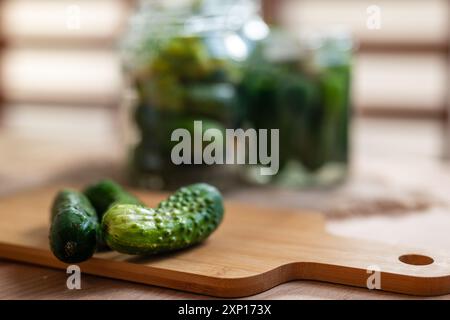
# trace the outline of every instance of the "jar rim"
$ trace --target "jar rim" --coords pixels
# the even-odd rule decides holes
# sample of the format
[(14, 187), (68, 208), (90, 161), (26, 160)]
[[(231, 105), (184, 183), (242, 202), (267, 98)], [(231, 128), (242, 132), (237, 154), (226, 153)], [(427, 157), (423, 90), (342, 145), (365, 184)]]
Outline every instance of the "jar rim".
[[(169, 1), (159, 0), (143, 0), (143, 5), (138, 7), (137, 12), (130, 21), (131, 27), (138, 30), (143, 30), (147, 33), (157, 37), (163, 37), (174, 32), (182, 34), (198, 34), (203, 32), (224, 31), (235, 31), (242, 27), (250, 18), (258, 13), (259, 9), (257, 1), (251, 0), (228, 0), (214, 1), (214, 5), (206, 5), (209, 1), (200, 1), (204, 6), (197, 8), (190, 6), (183, 6), (172, 8), (164, 5)], [(193, 3), (197, 1), (187, 0)]]

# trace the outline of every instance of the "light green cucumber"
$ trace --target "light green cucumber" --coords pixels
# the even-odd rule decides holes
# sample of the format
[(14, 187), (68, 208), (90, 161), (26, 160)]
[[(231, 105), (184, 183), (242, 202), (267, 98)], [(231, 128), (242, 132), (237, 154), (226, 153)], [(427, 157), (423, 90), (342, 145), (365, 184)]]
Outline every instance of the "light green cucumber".
[(102, 222), (103, 236), (109, 247), (121, 253), (145, 255), (176, 250), (191, 246), (204, 240), (218, 227), (222, 220), (224, 211), (222, 197), (220, 193), (215, 187), (203, 183), (181, 188), (166, 200), (161, 202), (155, 209), (145, 207), (140, 205), (126, 204), (115, 204), (104, 214)]

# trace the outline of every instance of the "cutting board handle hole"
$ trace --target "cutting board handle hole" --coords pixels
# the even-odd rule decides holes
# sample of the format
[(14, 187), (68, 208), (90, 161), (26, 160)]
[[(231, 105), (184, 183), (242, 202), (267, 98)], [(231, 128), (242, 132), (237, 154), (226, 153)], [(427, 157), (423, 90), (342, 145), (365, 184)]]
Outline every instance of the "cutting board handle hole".
[(432, 264), (434, 261), (434, 259), (430, 257), (424, 255), (412, 254), (407, 254), (399, 257), (400, 261), (406, 264), (418, 266), (423, 266)]

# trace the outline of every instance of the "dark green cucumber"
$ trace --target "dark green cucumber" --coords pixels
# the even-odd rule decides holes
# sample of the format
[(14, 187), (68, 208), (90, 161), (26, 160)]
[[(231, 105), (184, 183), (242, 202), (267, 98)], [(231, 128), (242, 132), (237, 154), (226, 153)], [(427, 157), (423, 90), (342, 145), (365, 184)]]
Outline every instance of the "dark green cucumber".
[(84, 195), (80, 193), (73, 190), (68, 189), (64, 189), (58, 193), (53, 202), (51, 209), (51, 222), (55, 216), (65, 208), (77, 208), (82, 210), (86, 210), (86, 213), (90, 216), (96, 216), (96, 211), (92, 206), (88, 198)]
[(87, 198), (82, 194), (78, 192), (69, 190), (62, 190), (55, 198), (52, 208), (52, 221), (49, 235), (50, 247), (54, 255), (60, 260), (67, 263), (77, 263), (82, 262), (90, 258), (94, 253), (97, 247), (97, 239), (100, 230), (99, 225), (98, 218), (94, 209)]
[(204, 240), (218, 227), (222, 220), (224, 211), (221, 193), (216, 188), (206, 184), (195, 184), (178, 190), (166, 200), (161, 202), (155, 210), (138, 205), (117, 204), (111, 207), (103, 216), (102, 227), (105, 239), (110, 248), (122, 253), (131, 254), (152, 254), (180, 249), (191, 246)]
[(84, 193), (90, 201), (96, 211), (100, 222), (103, 215), (113, 204), (131, 204), (142, 205), (141, 201), (126, 191), (119, 185), (113, 181), (109, 180), (104, 180), (92, 185), (87, 187), (84, 191)]

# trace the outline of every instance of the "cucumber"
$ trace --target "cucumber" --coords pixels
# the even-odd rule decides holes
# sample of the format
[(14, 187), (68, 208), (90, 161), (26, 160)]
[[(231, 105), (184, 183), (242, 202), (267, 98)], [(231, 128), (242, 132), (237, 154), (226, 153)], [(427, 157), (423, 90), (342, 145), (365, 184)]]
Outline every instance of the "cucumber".
[(82, 194), (78, 192), (70, 190), (62, 190), (56, 197), (52, 206), (52, 221), (49, 236), (50, 248), (54, 255), (60, 260), (67, 263), (78, 263), (88, 259), (95, 253), (97, 246), (97, 239), (100, 230), (98, 218), (94, 209), (87, 198)]
[(98, 216), (100, 222), (103, 215), (113, 204), (130, 204), (143, 205), (141, 201), (126, 191), (118, 184), (111, 180), (104, 180), (92, 185), (87, 187), (84, 191), (84, 193), (91, 203), (95, 209)]
[(78, 208), (86, 211), (89, 216), (96, 216), (96, 211), (92, 206), (88, 198), (84, 195), (80, 193), (73, 190), (68, 189), (64, 189), (58, 193), (53, 202), (51, 209), (51, 221), (53, 221), (54, 217), (65, 208), (69, 207), (72, 208)]
[(204, 240), (218, 227), (222, 220), (224, 211), (221, 193), (215, 187), (202, 183), (181, 188), (166, 200), (161, 202), (156, 209), (147, 208), (143, 206), (130, 204), (118, 204), (111, 207), (103, 216), (102, 225), (104, 238), (109, 247), (121, 253), (145, 255), (176, 250), (191, 246)]

